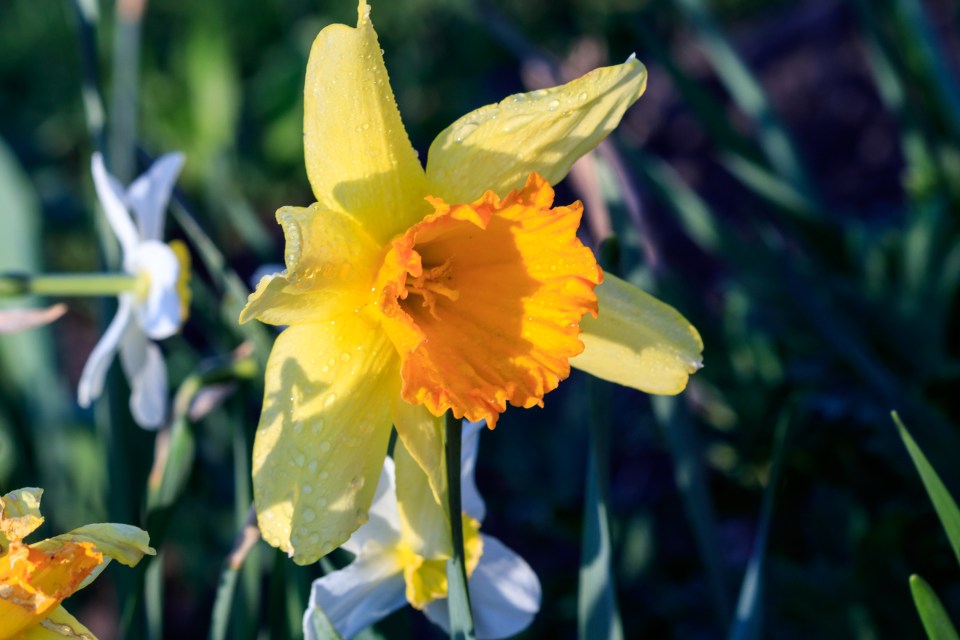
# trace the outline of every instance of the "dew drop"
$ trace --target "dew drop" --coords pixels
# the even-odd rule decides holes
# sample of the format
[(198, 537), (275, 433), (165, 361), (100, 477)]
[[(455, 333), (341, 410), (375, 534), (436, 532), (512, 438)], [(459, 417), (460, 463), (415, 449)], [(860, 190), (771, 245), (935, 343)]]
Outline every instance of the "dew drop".
[(330, 443), (326, 441), (324, 441), (320, 443), (319, 447), (321, 451), (325, 453), (330, 451), (331, 447)]
[(324, 402), (324, 407), (328, 408), (332, 406), (336, 400), (336, 394), (332, 393), (330, 393), (326, 398)]
[(461, 143), (478, 128), (478, 124), (470, 121), (459, 126), (453, 133), (455, 142)]
[(312, 534), (310, 537), (310, 542), (313, 546), (318, 544), (320, 540), (320, 536), (317, 534)]
[(356, 491), (359, 491), (365, 485), (365, 480), (363, 476), (358, 475), (353, 477), (350, 481), (350, 487)]
[(346, 362), (350, 360), (352, 356), (348, 353), (344, 353), (340, 355), (340, 359), (341, 361)]
[(309, 484), (304, 484), (301, 488), (301, 492), (306, 495), (312, 494), (313, 490), (313, 489), (311, 485)]
[(308, 469), (310, 473), (315, 473), (317, 469), (319, 463), (315, 460), (311, 460), (308, 465)]
[(295, 458), (296, 465), (299, 467), (303, 466), (305, 462), (305, 458), (302, 454), (298, 454)]
[(295, 434), (300, 434), (303, 430), (303, 425), (302, 421), (296, 421), (293, 425), (293, 430)]
[(368, 514), (362, 510), (358, 509), (355, 511), (356, 521), (358, 525), (362, 525), (366, 523), (369, 519)]
[(550, 112), (556, 111), (556, 110), (560, 105), (560, 101), (555, 99), (553, 100), (552, 100), (548, 103), (547, 107)]
[(325, 470), (324, 470), (320, 472), (319, 477), (321, 480), (325, 480), (329, 477), (329, 473)]
[(316, 519), (316, 515), (314, 511), (310, 509), (305, 509), (302, 515), (303, 522), (311, 522)]
[(316, 503), (318, 508), (324, 508), (327, 506), (328, 502), (326, 499), (322, 497), (318, 499)]
[(578, 94), (578, 101), (582, 103), (586, 101), (588, 97), (588, 95), (586, 92), (582, 92)]

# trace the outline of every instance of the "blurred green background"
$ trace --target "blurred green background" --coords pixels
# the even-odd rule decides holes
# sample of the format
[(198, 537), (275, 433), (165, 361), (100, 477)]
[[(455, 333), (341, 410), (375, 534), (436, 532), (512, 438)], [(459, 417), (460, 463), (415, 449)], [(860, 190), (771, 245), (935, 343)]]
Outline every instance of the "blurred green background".
[[(610, 229), (619, 240), (606, 265), (680, 309), (703, 334), (705, 367), (677, 399), (657, 399), (595, 382), (577, 372), (536, 411), (508, 410), (496, 431), (483, 434), (477, 481), (490, 509), (484, 528), (524, 556), (541, 578), (545, 602), (525, 638), (576, 638), (584, 514), (598, 499), (585, 494), (588, 451), (595, 455), (612, 535), (612, 582), (626, 638), (921, 638), (906, 578), (922, 573), (955, 616), (960, 614), (960, 570), (888, 414), (896, 408), (953, 493), (960, 491), (960, 297), (960, 6), (950, 0), (527, 0), (374, 2), (372, 15), (411, 140), (423, 159), (434, 135), (458, 116), (510, 94), (559, 82), (635, 53), (649, 68), (649, 88), (615, 134), (558, 191), (559, 203), (582, 197), (589, 208), (582, 238), (595, 246)], [(180, 149), (188, 157), (167, 234), (187, 240), (196, 262), (193, 314), (181, 335), (164, 342), (173, 390), (184, 380), (223, 401), (203, 416), (182, 413), (167, 435), (175, 447), (147, 490), (158, 436), (135, 427), (128, 413), (126, 382), (114, 370), (106, 396), (89, 412), (76, 407), (75, 390), (84, 361), (113, 313), (112, 301), (69, 300), (69, 314), (49, 328), (0, 339), (0, 489), (43, 486), (47, 534), (92, 522), (121, 521), (148, 527), (163, 555), (135, 571), (115, 567), (67, 604), (100, 638), (296, 638), (310, 583), (321, 567), (298, 568), (261, 542), (238, 574), (222, 570), (250, 502), (249, 452), (258, 417), (262, 373), (223, 368), (228, 354), (246, 340), (255, 346), (250, 362), (262, 364), (274, 334), (265, 327), (235, 325), (248, 280), (259, 265), (281, 261), (283, 244), (274, 209), (312, 202), (302, 160), (302, 82), (310, 43), (324, 25), (357, 19), (352, 1), (154, 0), (3, 1), (0, 19), (0, 270), (93, 271), (117, 266), (117, 253), (94, 205), (89, 154), (102, 144), (118, 177), (129, 182), (156, 155)], [(439, 632), (409, 608), (377, 627), (385, 637), (439, 637)], [(749, 564), (759, 577), (755, 591), (740, 590)]]

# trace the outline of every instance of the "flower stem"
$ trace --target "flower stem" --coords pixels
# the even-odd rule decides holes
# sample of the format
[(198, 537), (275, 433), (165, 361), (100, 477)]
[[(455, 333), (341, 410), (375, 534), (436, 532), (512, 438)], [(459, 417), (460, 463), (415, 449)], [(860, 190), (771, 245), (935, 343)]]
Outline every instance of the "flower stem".
[(135, 291), (139, 285), (139, 277), (123, 273), (97, 274), (42, 274), (0, 273), (0, 297), (12, 297), (30, 295), (73, 296), (115, 296), (123, 293)]
[(448, 509), (453, 550), (453, 556), (447, 563), (448, 597), (450, 620), (450, 637), (459, 640), (472, 640), (476, 639), (468, 589), (463, 540), (463, 532), (461, 498), (461, 457), (462, 421), (454, 417), (451, 411), (446, 416), (446, 439), (445, 450), (448, 490)]

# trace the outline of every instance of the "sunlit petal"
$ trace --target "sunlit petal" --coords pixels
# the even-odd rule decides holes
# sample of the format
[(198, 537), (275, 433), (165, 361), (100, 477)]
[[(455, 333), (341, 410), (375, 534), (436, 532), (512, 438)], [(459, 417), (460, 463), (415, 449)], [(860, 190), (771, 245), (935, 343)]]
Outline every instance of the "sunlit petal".
[[(505, 638), (520, 632), (530, 624), (539, 609), (541, 600), (541, 588), (538, 578), (526, 561), (495, 538), (481, 534), (484, 552), (468, 583), (476, 633), (479, 639)], [(449, 611), (447, 598), (433, 601), (425, 607), (424, 612), (429, 619), (449, 632)]]
[(78, 402), (81, 407), (89, 407), (93, 399), (99, 397), (102, 391), (105, 377), (123, 335), (132, 319), (133, 300), (130, 294), (120, 295), (118, 309), (116, 314), (88, 358), (81, 374), (78, 387)]
[(357, 216), (380, 242), (402, 231), (430, 210), (422, 200), (426, 194), (424, 172), (404, 128), (390, 85), (377, 37), (369, 17), (369, 6), (361, 0), (358, 10), (358, 25), (356, 29), (340, 24), (329, 25), (319, 33), (312, 47), (306, 71), (304, 107), (304, 150), (307, 172), (317, 201), (325, 208), (349, 212)]
[(313, 631), (312, 618), (315, 607), (320, 607), (339, 633), (347, 639), (406, 604), (405, 585), (400, 567), (389, 554), (380, 554), (364, 558), (359, 558), (345, 568), (331, 573), (314, 581), (311, 593), (309, 606), (304, 616), (304, 640), (321, 640)]
[(66, 533), (32, 544), (31, 548), (47, 551), (55, 551), (71, 544), (89, 543), (96, 552), (133, 568), (145, 555), (155, 555), (155, 550), (149, 546), (149, 535), (144, 531), (132, 525), (109, 523), (100, 523), (83, 526)]
[(393, 419), (399, 438), (410, 457), (419, 465), (429, 482), (429, 487), (436, 502), (442, 503), (447, 493), (446, 467), (444, 461), (445, 435), (445, 418), (432, 415), (424, 406), (410, 404), (398, 396), (394, 404)]
[(265, 541), (289, 553), (298, 564), (310, 564), (344, 543), (365, 521), (377, 484), (389, 441), (391, 404), (398, 391), (397, 361), (393, 349), (363, 314), (348, 314), (326, 324), (306, 324), (289, 327), (278, 336), (266, 367), (264, 403), (253, 451), (254, 494), (260, 528)]
[(345, 213), (325, 210), (316, 204), (308, 208), (284, 207), (277, 212), (277, 219), (283, 228), (286, 240), (285, 259), (286, 272), (262, 277), (241, 314), (240, 321), (245, 322), (255, 318), (266, 323), (280, 325), (327, 321), (342, 313), (352, 312), (365, 306), (371, 297), (370, 291), (382, 250), (357, 218)]
[(501, 195), (522, 187), (530, 173), (538, 173), (553, 185), (565, 177), (573, 163), (596, 146), (616, 127), (625, 111), (644, 91), (647, 78), (646, 68), (632, 57), (626, 63), (594, 70), (580, 78), (559, 87), (511, 96), (496, 104), (485, 106), (462, 117), (438, 135), (430, 147), (426, 171), (429, 193), (450, 202), (472, 202), (488, 189)]
[(4, 552), (8, 543), (19, 541), (34, 531), (43, 523), (44, 519), (40, 511), (40, 502), (43, 490), (39, 488), (22, 488), (8, 493), (0, 497), (0, 553)]
[(397, 545), (401, 539), (400, 523), (397, 504), (395, 464), (392, 458), (386, 457), (370, 509), (368, 522), (359, 528), (342, 547), (355, 555), (385, 550)]
[(145, 173), (130, 184), (126, 192), (126, 198), (136, 217), (141, 239), (146, 240), (162, 240), (165, 214), (176, 179), (186, 158), (180, 153), (171, 153), (158, 158)]
[(608, 274), (603, 284), (596, 288), (599, 304), (598, 318), (585, 317), (581, 323), (582, 333), (580, 337), (585, 346), (584, 352), (571, 360), (571, 365), (606, 380), (655, 394), (670, 395), (679, 393), (685, 388), (688, 378), (702, 366), (702, 355), (703, 344), (698, 332), (679, 312), (627, 282)]

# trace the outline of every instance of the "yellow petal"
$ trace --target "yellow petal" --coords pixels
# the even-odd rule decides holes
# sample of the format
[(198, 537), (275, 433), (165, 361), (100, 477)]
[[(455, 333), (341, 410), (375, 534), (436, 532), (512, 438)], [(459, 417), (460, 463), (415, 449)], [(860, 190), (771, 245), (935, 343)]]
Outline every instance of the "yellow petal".
[(102, 523), (82, 526), (67, 533), (35, 543), (30, 547), (50, 552), (70, 544), (90, 543), (94, 550), (125, 565), (133, 567), (146, 555), (155, 555), (155, 550), (149, 546), (149, 533), (134, 526), (123, 524)]
[(315, 204), (309, 208), (285, 207), (277, 211), (277, 219), (284, 231), (286, 243), (285, 254), (286, 273), (264, 277), (240, 314), (241, 324), (255, 318), (270, 324), (280, 325), (326, 321), (342, 313), (351, 312), (364, 306), (370, 297), (370, 287), (380, 260), (381, 250), (358, 220), (349, 214), (335, 211), (328, 211)]
[(75, 640), (97, 640), (94, 634), (61, 606), (60, 606), (36, 626), (26, 631), (17, 640), (61, 640), (65, 638)]
[(352, 313), (325, 324), (294, 325), (282, 332), (276, 341), (266, 367), (264, 404), (253, 450), (253, 474), (254, 496), (261, 533), (267, 542), (289, 553), (298, 564), (310, 564), (346, 541), (352, 532), (365, 522), (387, 450), (393, 400), (399, 393), (398, 364), (394, 350), (376, 326), (363, 315)]
[[(396, 464), (397, 498), (400, 517), (402, 541), (417, 555), (429, 559), (451, 557), (452, 553), (449, 520), (447, 513), (445, 492), (441, 501), (431, 489), (428, 479), (421, 467), (404, 445), (403, 440), (397, 440), (394, 451), (394, 459)], [(445, 473), (445, 466), (441, 463), (441, 471)], [(442, 445), (442, 437), (438, 439)]]
[(307, 65), (305, 89), (304, 152), (308, 176), (317, 201), (326, 208), (354, 213), (379, 241), (384, 241), (408, 227), (429, 210), (422, 199), (426, 194), (424, 172), (403, 126), (390, 85), (379, 43), (369, 17), (369, 6), (361, 0), (358, 10), (358, 25), (356, 29), (340, 24), (331, 25), (322, 30), (314, 42)]
[(0, 555), (0, 639), (17, 638), (21, 632), (38, 624), (58, 606), (63, 599), (74, 593), (89, 574), (103, 562), (103, 555), (93, 549), (93, 544), (88, 542), (75, 543), (67, 542), (48, 551), (14, 542), (10, 549)]
[(462, 117), (438, 135), (430, 147), (426, 171), (429, 193), (450, 202), (462, 203), (471, 202), (489, 190), (501, 195), (522, 187), (529, 174), (536, 172), (553, 185), (564, 178), (575, 161), (599, 144), (619, 122), (624, 112), (645, 90), (647, 75), (645, 67), (632, 57), (625, 64), (597, 69), (563, 86), (508, 97), (498, 104), (485, 106)]
[(426, 407), (408, 403), (398, 396), (395, 400), (393, 412), (393, 420), (400, 440), (406, 452), (418, 465), (427, 478), (432, 495), (437, 503), (442, 504), (447, 492), (447, 482), (444, 458), (445, 438), (445, 418), (432, 415)]
[(606, 380), (658, 395), (675, 395), (685, 388), (689, 375), (701, 368), (703, 343), (697, 330), (676, 310), (632, 285), (607, 273), (604, 282), (595, 289), (599, 304), (599, 314), (596, 319), (586, 316), (581, 322), (582, 333), (580, 337), (585, 347), (584, 351), (570, 361), (570, 365)]
[(6, 549), (9, 542), (16, 542), (21, 540), (39, 527), (44, 520), (40, 513), (39, 507), (43, 490), (39, 488), (22, 488), (0, 497), (0, 552)]
[(553, 207), (554, 190), (534, 173), (523, 190), (511, 192), (502, 201), (490, 191), (471, 205), (449, 205), (438, 199), (431, 200), (437, 211), (394, 240), (378, 276), (384, 327), (401, 356), (404, 400), (424, 405), (436, 416), (451, 408), (455, 416), (477, 421), (485, 419), (492, 429), (507, 403), (528, 408), (542, 403), (542, 398), (570, 373), (568, 359), (583, 350), (577, 325), (584, 313), (596, 313), (597, 303), (593, 289), (602, 277), (593, 254), (575, 237), (582, 210), (579, 202), (567, 207)]

